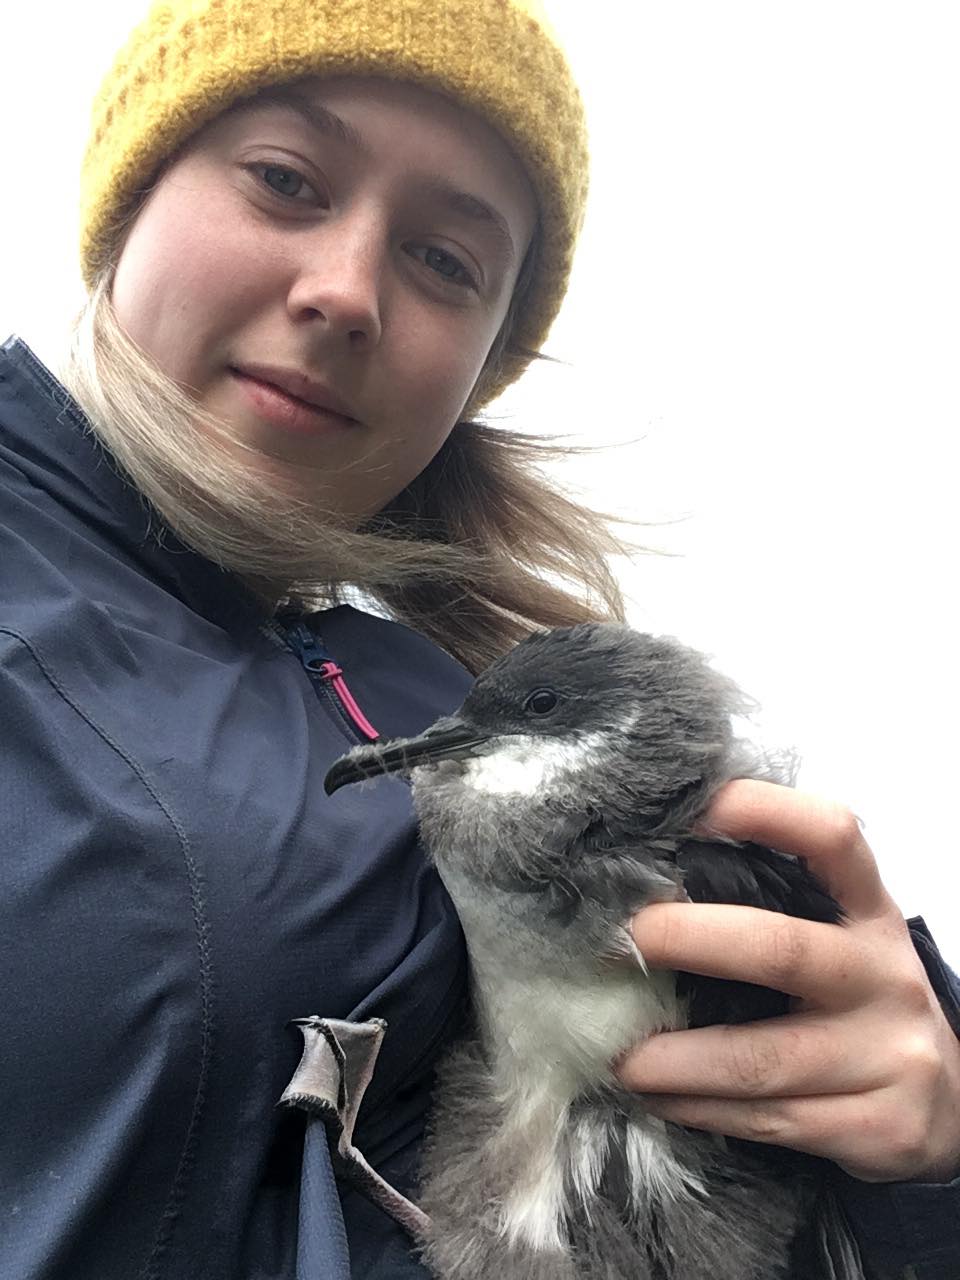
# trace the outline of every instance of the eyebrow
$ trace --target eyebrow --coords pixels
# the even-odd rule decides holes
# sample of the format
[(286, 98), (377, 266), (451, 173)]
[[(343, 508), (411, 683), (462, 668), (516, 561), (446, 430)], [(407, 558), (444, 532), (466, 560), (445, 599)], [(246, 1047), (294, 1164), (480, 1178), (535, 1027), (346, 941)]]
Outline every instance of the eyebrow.
[(419, 185), (424, 195), (451, 211), (483, 225), (493, 233), (511, 263), (516, 257), (516, 249), (505, 218), (491, 205), (478, 197), (463, 191), (442, 179), (437, 178), (426, 180)]
[(311, 101), (293, 88), (282, 86), (266, 86), (251, 96), (237, 101), (225, 110), (224, 115), (241, 114), (255, 110), (264, 105), (280, 106), (293, 110), (316, 132), (325, 137), (332, 137), (348, 145), (362, 155), (369, 156), (369, 150), (361, 135), (353, 126), (329, 109)]
[[(284, 86), (267, 86), (254, 95), (237, 101), (225, 110), (224, 115), (234, 115), (253, 111), (264, 105), (284, 107), (293, 111), (317, 134), (343, 142), (368, 159), (372, 154), (361, 134), (348, 122), (326, 107), (311, 101), (293, 88)], [(483, 225), (494, 234), (510, 262), (516, 259), (516, 248), (506, 220), (501, 213), (486, 201), (462, 190), (442, 178), (430, 178), (416, 184), (423, 194), (450, 211)]]

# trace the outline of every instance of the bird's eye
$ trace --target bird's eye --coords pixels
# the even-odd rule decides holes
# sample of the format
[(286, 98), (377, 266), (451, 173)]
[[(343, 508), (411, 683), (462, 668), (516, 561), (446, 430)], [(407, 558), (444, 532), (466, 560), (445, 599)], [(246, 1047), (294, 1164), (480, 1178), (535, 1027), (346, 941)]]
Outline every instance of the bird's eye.
[(536, 715), (547, 715), (558, 705), (558, 695), (551, 689), (542, 688), (535, 691), (528, 696), (524, 704), (524, 710)]

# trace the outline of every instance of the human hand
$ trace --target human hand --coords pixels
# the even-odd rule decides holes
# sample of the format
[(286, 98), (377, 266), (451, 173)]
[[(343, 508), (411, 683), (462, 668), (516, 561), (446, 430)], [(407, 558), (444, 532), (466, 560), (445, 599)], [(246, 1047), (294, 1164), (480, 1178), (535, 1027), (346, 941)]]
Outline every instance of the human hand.
[(948, 1181), (960, 1173), (960, 1042), (951, 1030), (913, 946), (903, 916), (881, 882), (875, 860), (851, 812), (813, 796), (761, 781), (736, 781), (719, 791), (701, 824), (705, 834), (722, 834), (800, 856), (849, 914), (844, 926), (817, 923), (745, 906), (686, 903), (653, 903), (634, 916), (631, 928), (636, 945), (649, 966), (746, 981), (782, 991), (793, 997), (788, 1015), (742, 1026), (719, 1026), (658, 1033), (624, 1055), (616, 1070), (624, 1086), (644, 1094), (652, 1113), (687, 1126), (801, 1150), (833, 1160), (851, 1175), (866, 1181)]

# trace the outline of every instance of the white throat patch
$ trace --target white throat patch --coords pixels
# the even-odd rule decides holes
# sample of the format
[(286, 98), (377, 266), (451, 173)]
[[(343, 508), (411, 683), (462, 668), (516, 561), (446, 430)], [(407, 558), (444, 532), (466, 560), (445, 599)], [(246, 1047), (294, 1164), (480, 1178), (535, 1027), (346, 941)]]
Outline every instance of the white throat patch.
[(607, 736), (602, 733), (591, 733), (575, 738), (549, 738), (537, 736), (504, 736), (495, 750), (465, 762), (463, 782), (478, 792), (501, 795), (512, 794), (534, 796), (564, 775), (579, 772), (588, 766)]

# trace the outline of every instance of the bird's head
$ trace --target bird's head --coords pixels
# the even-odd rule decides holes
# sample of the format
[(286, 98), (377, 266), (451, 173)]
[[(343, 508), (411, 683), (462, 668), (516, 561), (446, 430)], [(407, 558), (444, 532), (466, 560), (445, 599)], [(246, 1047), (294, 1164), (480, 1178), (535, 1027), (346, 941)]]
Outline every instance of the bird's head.
[(457, 714), (441, 719), (417, 737), (357, 748), (332, 766), (325, 783), (328, 794), (347, 783), (394, 771), (413, 777), (415, 791), (443, 788), (448, 804), (465, 803), (474, 796), (513, 798), (525, 807), (546, 808), (577, 820), (599, 814), (611, 834), (627, 824), (632, 831), (656, 832), (667, 818), (681, 820), (698, 812), (711, 789), (726, 779), (732, 743), (731, 715), (744, 709), (741, 693), (699, 654), (668, 637), (655, 637), (618, 624), (589, 623), (532, 634), (487, 668), (478, 678)]

